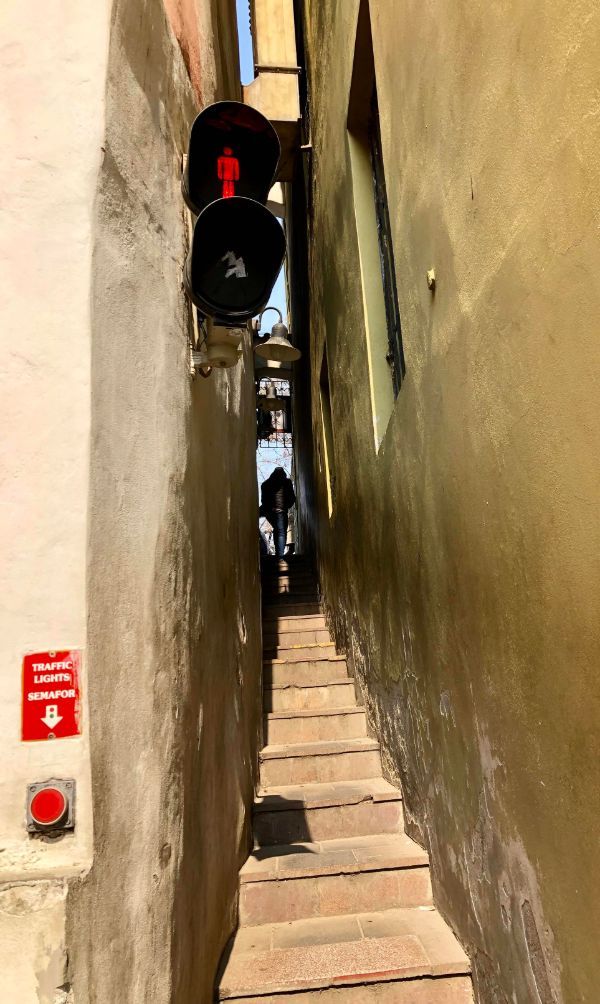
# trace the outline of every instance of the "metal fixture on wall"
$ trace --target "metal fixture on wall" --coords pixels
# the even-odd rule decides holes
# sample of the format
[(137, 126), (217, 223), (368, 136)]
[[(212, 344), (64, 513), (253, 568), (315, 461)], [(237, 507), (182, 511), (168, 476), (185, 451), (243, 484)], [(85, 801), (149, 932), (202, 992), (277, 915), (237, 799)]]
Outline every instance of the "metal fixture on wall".
[(271, 334), (266, 340), (257, 342), (254, 347), (255, 353), (265, 359), (279, 362), (296, 361), (301, 357), (301, 351), (291, 344), (288, 338), (288, 328), (283, 324), (281, 311), (277, 307), (269, 306), (259, 315), (258, 322), (259, 331), (263, 314), (270, 310), (277, 311), (280, 320), (271, 328)]
[(285, 403), (284, 399), (278, 397), (275, 385), (270, 381), (266, 386), (266, 394), (259, 394), (259, 404), (262, 409), (266, 411), (279, 411), (283, 410)]
[(214, 368), (228, 368), (236, 365), (241, 357), (241, 347), (244, 331), (242, 327), (228, 327), (216, 324), (209, 318), (204, 318), (198, 313), (196, 308), (192, 306), (193, 326), (193, 332), (190, 338), (190, 366), (192, 375), (199, 374), (204, 377), (208, 377)]
[(210, 366), (226, 368), (236, 365), (241, 357), (241, 346), (244, 329), (240, 327), (232, 327), (220, 325), (208, 318), (207, 325), (206, 350)]
[(291, 449), (292, 414), (291, 387), (289, 379), (276, 379), (264, 378), (256, 382), (257, 396), (257, 427), (258, 437), (263, 447), (272, 447), (276, 449)]

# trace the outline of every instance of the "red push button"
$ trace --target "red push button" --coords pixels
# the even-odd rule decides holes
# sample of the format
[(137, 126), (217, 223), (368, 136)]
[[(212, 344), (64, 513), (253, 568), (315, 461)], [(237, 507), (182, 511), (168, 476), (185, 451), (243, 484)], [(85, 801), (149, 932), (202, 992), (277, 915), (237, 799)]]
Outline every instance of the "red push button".
[(55, 826), (61, 822), (67, 811), (68, 805), (65, 795), (57, 788), (51, 787), (47, 787), (36, 793), (32, 799), (30, 805), (30, 811), (33, 821), (41, 826)]
[(50, 837), (74, 830), (75, 826), (75, 800), (76, 784), (74, 778), (49, 778), (43, 781), (37, 781), (27, 786), (26, 818), (26, 826), (29, 833)]

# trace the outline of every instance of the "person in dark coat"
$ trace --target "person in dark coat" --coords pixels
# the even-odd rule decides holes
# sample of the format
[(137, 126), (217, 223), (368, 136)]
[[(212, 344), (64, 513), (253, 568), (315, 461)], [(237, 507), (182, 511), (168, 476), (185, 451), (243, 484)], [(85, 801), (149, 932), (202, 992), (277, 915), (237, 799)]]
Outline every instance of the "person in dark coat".
[(272, 526), (275, 546), (275, 553), (278, 558), (283, 557), (285, 549), (288, 524), (288, 511), (294, 504), (296, 500), (292, 483), (282, 467), (276, 467), (270, 476), (261, 484), (261, 513)]

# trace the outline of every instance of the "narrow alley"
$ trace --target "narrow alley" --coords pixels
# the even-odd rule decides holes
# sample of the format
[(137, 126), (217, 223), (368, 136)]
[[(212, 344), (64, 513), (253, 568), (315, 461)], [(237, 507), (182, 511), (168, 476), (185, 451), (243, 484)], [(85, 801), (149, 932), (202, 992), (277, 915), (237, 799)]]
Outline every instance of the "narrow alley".
[(600, 1004), (600, 503), (600, 89), (600, 4), (595, 0), (427, 0), (68, 0), (40, 5), (0, 3), (0, 596), (0, 745), (0, 1004)]
[(343, 654), (337, 654), (322, 613), (314, 573), (307, 558), (295, 557), (281, 562), (265, 558), (263, 572), (263, 688), (266, 744), (261, 753), (261, 783), (254, 806), (254, 849), (240, 873), (239, 926), (219, 984), (218, 1000), (249, 1001), (341, 1002), (384, 1001), (412, 1004), (467, 1004), (473, 1000), (467, 955), (433, 906), (427, 854), (404, 833), (401, 792), (382, 777), (378, 742), (368, 736), (364, 709), (358, 704)]

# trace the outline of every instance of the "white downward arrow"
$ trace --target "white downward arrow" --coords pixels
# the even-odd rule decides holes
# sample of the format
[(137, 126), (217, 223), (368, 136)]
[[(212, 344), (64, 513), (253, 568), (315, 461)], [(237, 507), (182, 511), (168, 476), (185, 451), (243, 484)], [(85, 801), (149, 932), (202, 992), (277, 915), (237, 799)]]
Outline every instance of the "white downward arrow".
[(58, 715), (58, 705), (47, 705), (45, 716), (41, 720), (50, 729), (57, 725), (62, 720), (62, 716)]

